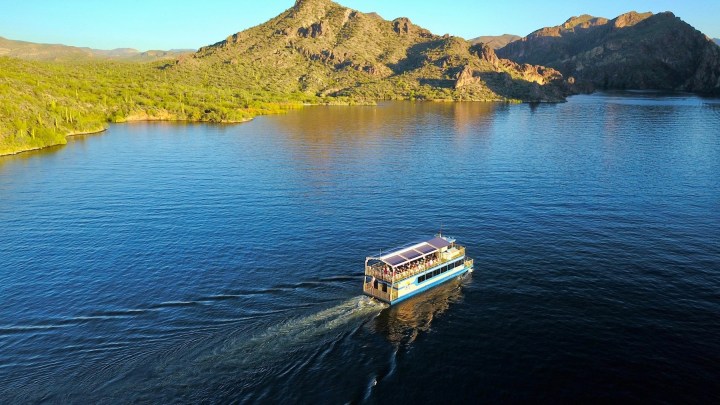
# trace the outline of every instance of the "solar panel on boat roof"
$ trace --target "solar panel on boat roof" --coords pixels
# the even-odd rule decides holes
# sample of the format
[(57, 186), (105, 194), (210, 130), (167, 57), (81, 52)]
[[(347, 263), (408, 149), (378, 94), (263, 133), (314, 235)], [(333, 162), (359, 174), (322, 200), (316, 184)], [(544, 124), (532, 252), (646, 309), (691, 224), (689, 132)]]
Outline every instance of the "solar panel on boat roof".
[(450, 245), (451, 244), (444, 239), (440, 237), (435, 237), (434, 239), (427, 241), (427, 243), (439, 249), (446, 247)]
[(424, 244), (420, 246), (415, 248), (415, 250), (422, 252), (423, 254), (427, 254), (437, 250), (436, 248), (432, 246), (427, 244)]
[(405, 251), (399, 254), (402, 256), (408, 259), (409, 260), (422, 256), (422, 253), (419, 252), (411, 249), (412, 250)]
[(384, 259), (385, 262), (393, 266), (395, 266), (408, 260), (402, 257), (403, 256), (396, 255), (388, 258)]

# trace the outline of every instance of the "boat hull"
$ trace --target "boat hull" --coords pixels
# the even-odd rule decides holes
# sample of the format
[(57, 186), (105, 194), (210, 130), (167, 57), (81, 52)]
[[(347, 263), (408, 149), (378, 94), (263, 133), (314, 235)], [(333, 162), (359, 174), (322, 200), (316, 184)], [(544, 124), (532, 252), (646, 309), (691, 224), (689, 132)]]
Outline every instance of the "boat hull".
[(418, 276), (413, 277), (410, 279), (400, 282), (401, 287), (398, 289), (397, 298), (391, 300), (366, 292), (365, 294), (391, 305), (399, 303), (407, 299), (422, 293), (473, 270), (473, 266), (465, 264), (454, 269), (433, 277), (428, 280), (420, 282)]

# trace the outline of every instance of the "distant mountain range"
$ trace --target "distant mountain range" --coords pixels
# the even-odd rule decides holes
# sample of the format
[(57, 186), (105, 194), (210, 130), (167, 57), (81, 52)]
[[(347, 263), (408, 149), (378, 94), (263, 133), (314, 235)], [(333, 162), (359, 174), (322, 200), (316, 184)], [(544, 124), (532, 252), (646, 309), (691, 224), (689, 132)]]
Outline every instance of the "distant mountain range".
[(720, 46), (720, 38), (714, 38), (713, 41)]
[(0, 36), (0, 56), (6, 56), (29, 60), (48, 61), (106, 60), (147, 61), (176, 58), (184, 54), (195, 52), (195, 49), (185, 49), (164, 51), (154, 50), (143, 52), (130, 48), (121, 48), (110, 50), (102, 50), (83, 47), (77, 47), (58, 44), (43, 44), (7, 39)]
[(499, 49), (507, 45), (509, 43), (521, 39), (522, 37), (516, 35), (508, 34), (504, 34), (499, 36), (482, 36), (469, 40), (472, 44), (482, 43), (490, 47), (495, 50)]
[(571, 18), (559, 26), (542, 28), (517, 41), (510, 43), (497, 51), (498, 55), (521, 63), (530, 63), (551, 67), (560, 70), (566, 78), (572, 77), (580, 87), (608, 89), (651, 89), (678, 90), (720, 95), (720, 48), (700, 32), (668, 11), (660, 14), (630, 12), (610, 20), (586, 15)]

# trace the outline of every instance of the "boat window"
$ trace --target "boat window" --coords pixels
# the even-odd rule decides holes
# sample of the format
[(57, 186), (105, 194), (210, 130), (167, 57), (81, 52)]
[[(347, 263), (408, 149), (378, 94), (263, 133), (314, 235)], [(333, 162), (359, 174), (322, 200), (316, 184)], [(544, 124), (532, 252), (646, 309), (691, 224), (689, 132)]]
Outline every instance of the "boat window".
[(419, 276), (418, 279), (418, 283), (421, 283), (425, 281), (425, 275), (421, 275), (423, 276)]
[(383, 282), (382, 286), (382, 290), (383, 292), (387, 292), (387, 284), (384, 284)]
[(373, 286), (374, 284), (374, 289), (378, 289), (378, 281), (377, 279), (375, 280)]

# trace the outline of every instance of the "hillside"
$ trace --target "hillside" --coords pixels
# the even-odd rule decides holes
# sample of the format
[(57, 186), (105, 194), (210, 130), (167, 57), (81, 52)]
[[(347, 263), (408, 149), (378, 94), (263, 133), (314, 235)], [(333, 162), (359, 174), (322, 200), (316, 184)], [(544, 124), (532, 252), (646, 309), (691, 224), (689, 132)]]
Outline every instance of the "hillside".
[(102, 50), (83, 47), (77, 47), (58, 44), (43, 44), (23, 41), (11, 40), (0, 36), (0, 56), (5, 56), (27, 60), (46, 61), (69, 61), (94, 60), (151, 61), (165, 59), (174, 59), (184, 54), (194, 52), (194, 50), (176, 50), (164, 51), (154, 50), (143, 52), (130, 48), (121, 48), (110, 50)]
[(708, 94), (720, 94), (720, 48), (716, 46), (704, 35), (669, 12), (655, 14), (630, 12), (611, 20), (587, 15), (571, 18), (561, 25), (537, 30), (521, 40), (511, 43), (497, 51), (498, 55), (522, 63), (540, 64), (558, 69), (567, 77), (573, 77), (581, 85), (591, 88), (614, 89), (655, 89), (687, 91)]
[(522, 37), (516, 35), (508, 34), (504, 34), (499, 36), (480, 36), (469, 40), (470, 43), (475, 44), (482, 43), (490, 47), (495, 50), (499, 49), (505, 46), (511, 42), (521, 39)]
[[(458, 37), (435, 35), (404, 18), (387, 21), (373, 13), (365, 14), (339, 5), (329, 0), (298, 0), (292, 7), (266, 23), (229, 36), (225, 40), (171, 60), (128, 64), (124, 55), (135, 54), (135, 50), (122, 50), (99, 57), (87, 48), (22, 43), (14, 55), (24, 54), (25, 59), (0, 55), (0, 155), (65, 143), (65, 135), (102, 130), (108, 123), (132, 120), (180, 120), (210, 122), (240, 122), (261, 114), (278, 113), (307, 104), (338, 103), (364, 103), (388, 99), (520, 101), (562, 101), (567, 92), (567, 84), (558, 71), (540, 66), (521, 64), (498, 58), (490, 47), (478, 44), (474, 45)], [(147, 55), (151, 59), (169, 56), (161, 53)]]
[(374, 13), (366, 14), (344, 7), (329, 0), (298, 0), (294, 6), (268, 22), (230, 36), (226, 40), (201, 49), (191, 57), (182, 58), (171, 68), (193, 75), (202, 72), (228, 72), (248, 78), (247, 86), (260, 81), (271, 92), (297, 92), (322, 96), (342, 96), (360, 100), (405, 99), (561, 101), (564, 95), (564, 84), (561, 76), (556, 70), (499, 59), (490, 47), (472, 44), (458, 37), (435, 35), (403, 17), (388, 22)]

